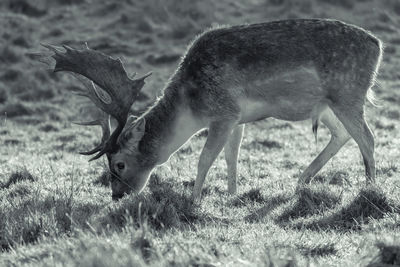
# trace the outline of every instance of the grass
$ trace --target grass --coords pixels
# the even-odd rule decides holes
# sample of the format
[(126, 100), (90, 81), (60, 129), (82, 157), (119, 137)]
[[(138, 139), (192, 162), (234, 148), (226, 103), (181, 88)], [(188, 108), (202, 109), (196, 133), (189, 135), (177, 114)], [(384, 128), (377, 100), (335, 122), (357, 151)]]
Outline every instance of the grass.
[(336, 212), (329, 216), (325, 216), (319, 220), (315, 220), (307, 225), (302, 224), (298, 227), (304, 227), (304, 226), (317, 229), (331, 229), (333, 228), (340, 231), (357, 230), (361, 230), (364, 224), (368, 224), (372, 220), (382, 219), (386, 215), (395, 214), (400, 212), (398, 204), (393, 202), (384, 194), (382, 190), (376, 187), (369, 187), (363, 188), (361, 190), (353, 200)]
[(151, 185), (150, 194), (137, 196), (128, 196), (121, 200), (118, 204), (114, 205), (114, 209), (106, 211), (104, 214), (100, 214), (96, 221), (104, 227), (110, 227), (114, 229), (120, 229), (128, 223), (127, 219), (133, 219), (136, 224), (139, 225), (145, 222), (154, 229), (184, 228), (186, 224), (189, 224), (194, 221), (201, 222), (202, 220), (206, 221), (208, 216), (204, 214), (197, 214), (195, 209), (192, 204), (188, 195), (178, 193), (173, 190), (172, 185), (164, 182), (156, 182), (157, 178), (153, 176), (150, 181)]
[(305, 217), (315, 214), (323, 212), (324, 210), (328, 210), (334, 208), (338, 204), (340, 204), (340, 195), (336, 194), (324, 186), (319, 186), (316, 191), (308, 187), (300, 189), (297, 193), (297, 197), (294, 202), (289, 209), (286, 210), (283, 214), (279, 216), (278, 221), (287, 221), (290, 219)]
[(29, 181), (34, 182), (35, 180), (35, 178), (26, 170), (22, 170), (24, 171), (18, 171), (11, 174), (6, 182), (3, 184), (1, 186), (2, 189), (8, 188), (13, 184), (20, 183), (18, 182), (25, 181)]
[[(83, 0), (53, 1), (37, 0), (34, 5), (26, 0), (0, 2), (3, 30), (0, 34), (0, 142), (0, 266), (380, 266), (399, 265), (400, 245), (400, 170), (397, 160), (400, 156), (400, 138), (398, 127), (400, 119), (398, 69), (400, 58), (399, 39), (395, 30), (400, 27), (399, 4), (394, 0), (383, 1), (279, 0), (251, 1), (245, 4), (231, 0), (198, 2), (166, 0), (108, 2)], [(290, 17), (327, 17), (345, 20), (374, 31), (390, 48), (385, 55), (375, 90), (380, 101), (381, 108), (367, 107), (367, 119), (374, 131), (376, 142), (377, 181), (375, 186), (366, 186), (361, 156), (355, 142), (351, 141), (322, 169), (309, 186), (296, 191), (296, 182), (300, 174), (329, 140), (328, 131), (322, 125), (317, 146), (308, 121), (295, 123), (271, 119), (252, 123), (246, 127), (239, 160), (238, 195), (232, 196), (227, 193), (226, 167), (222, 154), (218, 157), (206, 180), (201, 204), (193, 205), (190, 200), (199, 156), (207, 135), (206, 130), (198, 134), (165, 164), (157, 168), (144, 192), (140, 196), (129, 195), (116, 202), (111, 201), (110, 177), (105, 159), (88, 163), (86, 158), (76, 152), (92, 148), (100, 139), (100, 131), (71, 125), (71, 121), (84, 120), (95, 113), (89, 108), (79, 112), (84, 103), (67, 92), (80, 85), (66, 75), (53, 75), (34, 63), (25, 53), (40, 49), (39, 42), (58, 44), (64, 43), (81, 48), (83, 41), (88, 41), (89, 46), (122, 59), (129, 74), (135, 71), (140, 75), (152, 70), (154, 74), (144, 88), (143, 95), (133, 108), (134, 113), (141, 112), (160, 94), (160, 90), (177, 66), (178, 59), (192, 38), (206, 28), (218, 24), (236, 24), (286, 18)]]

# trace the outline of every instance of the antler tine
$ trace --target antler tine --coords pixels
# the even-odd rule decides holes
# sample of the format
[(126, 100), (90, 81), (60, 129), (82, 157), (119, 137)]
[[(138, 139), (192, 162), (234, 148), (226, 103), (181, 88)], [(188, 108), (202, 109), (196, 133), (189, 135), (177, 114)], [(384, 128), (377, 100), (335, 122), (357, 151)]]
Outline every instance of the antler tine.
[(52, 45), (48, 44), (40, 43), (42, 46), (56, 53), (60, 53), (61, 52), (60, 47), (59, 47)]
[(110, 129), (109, 122), (98, 119), (98, 120), (91, 121), (87, 122), (72, 122), (75, 124), (85, 126), (101, 126), (103, 135), (102, 138), (103, 141), (107, 140), (110, 136)]
[(102, 140), (100, 144), (95, 148), (89, 151), (85, 152), (80, 152), (80, 154), (87, 155), (91, 155), (102, 150), (104, 146), (104, 144), (110, 137), (110, 131), (111, 127), (110, 122), (110, 116), (102, 112), (102, 115), (97, 119), (92, 121), (84, 122), (73, 122), (74, 124), (86, 126), (101, 126), (102, 130)]
[[(100, 151), (101, 151), (101, 150), (103, 146), (103, 144), (100, 144), (98, 145), (93, 149), (89, 151), (85, 151), (87, 152), (83, 151), (79, 152), (79, 154), (84, 155), (91, 155)], [(88, 160), (90, 161), (93, 159)]]
[(75, 124), (85, 126), (91, 126), (100, 125), (100, 126), (102, 125), (99, 119), (98, 119), (96, 120), (95, 120), (87, 122), (72, 122)]
[[(55, 58), (56, 63), (53, 72), (66, 71), (70, 72), (84, 84), (86, 88), (85, 90), (76, 90), (76, 94), (87, 97), (98, 107), (106, 113), (114, 117), (118, 124), (111, 136), (108, 129), (108, 138), (105, 138), (103, 133), (102, 143), (98, 147), (86, 153), (91, 154), (99, 152), (92, 160), (97, 158), (107, 152), (113, 151), (116, 147), (117, 139), (125, 125), (130, 108), (137, 97), (138, 93), (145, 83), (144, 80), (152, 74), (149, 73), (140, 78), (136, 79), (129, 78), (120, 59), (114, 59), (100, 52), (90, 49), (86, 44), (86, 48), (82, 50), (78, 50), (62, 44), (64, 51), (59, 47), (47, 44), (40, 44), (55, 53), (51, 57)], [(80, 75), (89, 79), (90, 80), (83, 79)]]
[[(74, 49), (66, 45), (62, 45), (62, 46), (66, 51), (70, 51), (74, 50)], [(87, 46), (86, 45), (86, 47), (87, 47)]]

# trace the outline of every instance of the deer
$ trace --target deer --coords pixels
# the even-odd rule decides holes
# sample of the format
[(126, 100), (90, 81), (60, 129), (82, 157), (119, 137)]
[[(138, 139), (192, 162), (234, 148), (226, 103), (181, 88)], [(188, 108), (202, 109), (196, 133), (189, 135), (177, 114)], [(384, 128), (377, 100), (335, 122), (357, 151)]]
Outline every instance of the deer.
[[(77, 94), (87, 97), (103, 111), (100, 118), (82, 125), (101, 125), (103, 135), (100, 144), (92, 150), (81, 154), (90, 155), (97, 153), (91, 160), (97, 159), (106, 154), (112, 175), (111, 188), (113, 201), (129, 193), (139, 194), (145, 187), (153, 170), (164, 163), (199, 131), (208, 128), (208, 135), (200, 155), (192, 197), (194, 201), (200, 201), (202, 188), (209, 169), (224, 148), (228, 178), (228, 192), (234, 195), (237, 191), (237, 163), (245, 124), (271, 117), (288, 121), (301, 121), (311, 119), (312, 131), (317, 138), (318, 126), (322, 123), (330, 130), (331, 138), (327, 145), (302, 173), (298, 179), (298, 186), (306, 185), (327, 162), (337, 153), (350, 138), (354, 139), (360, 150), (364, 164), (367, 183), (374, 183), (376, 175), (374, 152), (374, 136), (365, 119), (364, 110), (366, 101), (373, 101), (372, 90), (382, 57), (382, 43), (378, 38), (362, 28), (336, 20), (320, 19), (289, 19), (262, 23), (212, 28), (202, 33), (189, 45), (176, 70), (164, 87), (162, 96), (155, 101), (154, 105), (138, 117), (130, 116), (129, 111), (150, 73), (136, 79), (128, 76), (121, 61), (87, 47), (81, 50), (63, 45), (64, 49), (52, 45), (42, 44), (52, 51), (51, 56), (56, 62), (53, 72), (64, 71), (71, 72), (85, 84)], [(111, 133), (110, 118), (117, 120), (117, 126)]]

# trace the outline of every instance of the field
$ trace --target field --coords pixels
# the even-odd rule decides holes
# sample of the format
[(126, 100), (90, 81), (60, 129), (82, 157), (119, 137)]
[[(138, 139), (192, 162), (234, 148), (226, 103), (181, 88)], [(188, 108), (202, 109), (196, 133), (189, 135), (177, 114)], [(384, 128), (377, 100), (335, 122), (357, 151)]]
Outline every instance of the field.
[[(400, 266), (400, 86), (400, 2), (396, 0), (253, 0), (245, 1), (133, 0), (117, 1), (95, 0), (1, 0), (0, 8), (0, 266), (275, 266)], [(238, 195), (232, 196), (227, 193), (226, 165), (221, 154), (210, 170), (206, 181), (201, 205), (192, 205), (190, 201), (198, 160), (207, 133), (201, 133), (194, 137), (164, 165), (157, 168), (144, 192), (138, 196), (129, 195), (117, 202), (112, 201), (106, 158), (88, 163), (88, 157), (77, 154), (95, 146), (101, 137), (98, 129), (74, 125), (72, 121), (84, 121), (95, 112), (87, 103), (70, 93), (79, 83), (67, 74), (54, 74), (32, 59), (30, 52), (45, 51), (39, 43), (66, 44), (80, 49), (86, 41), (91, 48), (122, 59), (129, 73), (136, 72), (140, 75), (152, 71), (139, 102), (133, 105), (132, 112), (139, 115), (160, 96), (165, 83), (176, 68), (181, 56), (192, 39), (207, 28), (225, 24), (231, 25), (289, 18), (307, 18), (311, 17), (334, 18), (361, 26), (377, 35), (385, 44), (384, 57), (374, 90), (378, 100), (378, 108), (367, 103), (367, 120), (374, 132), (376, 143), (377, 181), (375, 186), (366, 186), (362, 158), (356, 143), (352, 140), (322, 169), (309, 187), (295, 193), (297, 178), (329, 140), (329, 131), (322, 125), (317, 145), (311, 130), (311, 121), (289, 122), (270, 119), (246, 125), (239, 161)]]

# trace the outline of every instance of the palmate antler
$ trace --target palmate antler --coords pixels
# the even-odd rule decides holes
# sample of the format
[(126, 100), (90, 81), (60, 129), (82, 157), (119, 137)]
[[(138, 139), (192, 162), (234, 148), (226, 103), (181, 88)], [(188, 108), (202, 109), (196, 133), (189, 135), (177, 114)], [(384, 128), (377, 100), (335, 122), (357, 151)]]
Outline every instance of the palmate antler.
[[(97, 153), (91, 160), (99, 159), (103, 154), (115, 151), (117, 140), (123, 129), (126, 123), (129, 111), (131, 106), (137, 97), (141, 89), (145, 83), (144, 80), (152, 74), (149, 73), (140, 78), (136, 79), (129, 78), (124, 68), (120, 59), (114, 59), (100, 52), (88, 48), (79, 50), (63, 45), (65, 52), (62, 52), (59, 47), (46, 44), (41, 44), (45, 47), (54, 52), (52, 56), (56, 62), (53, 72), (64, 71), (69, 71), (84, 84), (86, 89), (81, 89), (74, 92), (79, 95), (87, 97), (98, 107), (104, 112), (101, 118), (91, 122), (77, 123), (81, 125), (101, 125), (103, 132), (101, 143), (96, 147), (90, 151), (80, 153), (86, 155), (90, 155)], [(116, 128), (110, 136), (110, 116), (114, 117), (118, 123)], [(84, 76), (90, 80), (83, 79), (80, 75)], [(103, 91), (96, 88), (96, 85), (100, 87)]]

